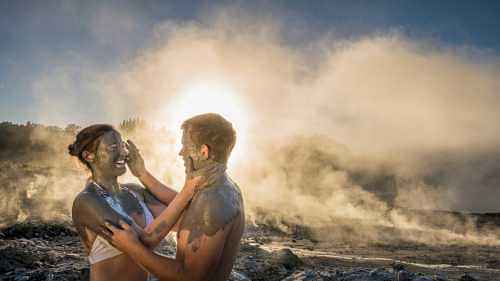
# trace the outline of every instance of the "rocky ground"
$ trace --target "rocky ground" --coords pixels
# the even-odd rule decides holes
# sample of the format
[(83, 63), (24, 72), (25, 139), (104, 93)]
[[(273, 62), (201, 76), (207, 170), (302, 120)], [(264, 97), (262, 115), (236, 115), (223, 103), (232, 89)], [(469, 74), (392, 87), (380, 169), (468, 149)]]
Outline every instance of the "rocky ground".
[[(266, 226), (248, 225), (236, 264), (230, 280), (332, 280), (342, 281), (355, 280), (376, 281), (395, 280), (400, 281), (461, 280), (500, 280), (500, 250), (498, 246), (488, 246), (471, 244), (429, 245), (414, 243), (369, 243), (353, 245), (345, 242), (321, 242), (309, 237), (306, 232), (287, 234)], [(78, 237), (69, 222), (23, 222), (2, 229), (0, 233), (0, 280), (88, 280), (89, 272), (88, 264)], [(160, 250), (163, 254), (171, 255), (175, 254), (175, 242), (171, 239), (164, 242)]]

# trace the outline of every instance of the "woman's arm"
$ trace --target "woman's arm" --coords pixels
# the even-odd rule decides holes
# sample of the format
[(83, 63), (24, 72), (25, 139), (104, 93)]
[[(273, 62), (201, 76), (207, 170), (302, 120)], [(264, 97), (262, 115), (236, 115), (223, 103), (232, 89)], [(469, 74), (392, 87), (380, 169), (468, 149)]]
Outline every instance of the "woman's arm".
[(101, 236), (109, 241), (109, 236), (104, 225), (106, 221), (110, 222), (115, 225), (119, 225), (120, 220), (126, 221), (129, 223), (133, 223), (121, 215), (108, 205), (100, 196), (89, 190), (85, 190), (77, 195), (77, 196), (73, 202), (72, 211), (72, 216), (73, 224), (77, 230), (79, 235), (84, 243), (86, 250), (89, 252), (96, 235), (100, 235)]
[(176, 223), (192, 198), (198, 185), (202, 182), (202, 177), (197, 177), (187, 181), (181, 191), (175, 197), (168, 206), (150, 225), (145, 228), (143, 232), (139, 231), (141, 241), (149, 247), (154, 247), (167, 235)]

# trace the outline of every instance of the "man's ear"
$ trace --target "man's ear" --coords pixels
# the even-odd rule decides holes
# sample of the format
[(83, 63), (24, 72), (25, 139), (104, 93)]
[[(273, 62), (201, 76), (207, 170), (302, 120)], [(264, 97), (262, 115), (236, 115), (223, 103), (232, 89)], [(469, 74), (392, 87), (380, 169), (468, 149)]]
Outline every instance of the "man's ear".
[(87, 151), (83, 151), (82, 153), (82, 157), (88, 162), (93, 162), (93, 161), (95, 157), (95, 155), (94, 154)]
[(200, 151), (206, 161), (209, 157), (210, 153), (210, 149), (208, 145), (204, 144), (203, 144)]

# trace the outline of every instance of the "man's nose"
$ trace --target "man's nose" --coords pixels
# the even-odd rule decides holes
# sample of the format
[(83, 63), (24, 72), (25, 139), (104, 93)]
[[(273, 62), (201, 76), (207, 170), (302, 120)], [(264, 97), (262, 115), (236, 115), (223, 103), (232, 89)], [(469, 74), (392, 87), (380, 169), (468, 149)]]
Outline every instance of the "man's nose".
[(183, 147), (182, 150), (181, 148), (178, 154), (179, 156), (183, 156), (184, 152), (184, 151)]

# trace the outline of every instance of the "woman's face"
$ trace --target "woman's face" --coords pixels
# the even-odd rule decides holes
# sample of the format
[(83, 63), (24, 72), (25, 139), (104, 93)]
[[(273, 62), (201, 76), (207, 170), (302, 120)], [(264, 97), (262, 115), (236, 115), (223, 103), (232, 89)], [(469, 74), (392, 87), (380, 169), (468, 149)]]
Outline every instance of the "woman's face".
[(99, 170), (101, 174), (113, 176), (118, 176), (123, 175), (126, 171), (126, 158), (128, 154), (128, 151), (119, 133), (115, 131), (111, 131), (106, 133), (102, 136), (96, 152), (95, 159), (93, 163), (94, 169)]

